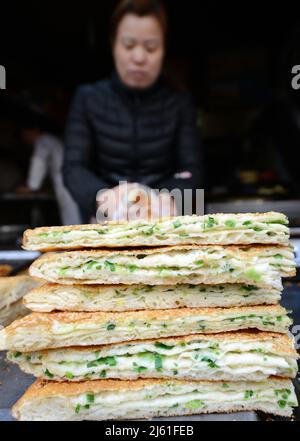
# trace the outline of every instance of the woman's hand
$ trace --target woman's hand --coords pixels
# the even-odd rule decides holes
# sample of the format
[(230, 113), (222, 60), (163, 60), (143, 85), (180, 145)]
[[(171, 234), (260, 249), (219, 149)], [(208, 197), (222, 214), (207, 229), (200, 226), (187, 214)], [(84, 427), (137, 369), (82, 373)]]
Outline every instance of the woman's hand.
[(169, 217), (176, 216), (176, 208), (174, 200), (169, 194), (165, 192), (158, 195), (148, 187), (135, 183), (126, 184), (126, 183), (107, 190), (101, 190), (97, 195), (97, 222), (101, 223), (108, 220), (117, 222), (125, 220), (144, 219), (154, 219), (164, 217)]
[(125, 183), (114, 187), (110, 189), (100, 190), (97, 194), (96, 198), (97, 210), (97, 221), (101, 223), (101, 222), (111, 220), (126, 220), (128, 217), (128, 206), (129, 196), (132, 190), (136, 190), (140, 184), (128, 183), (130, 184)]
[(174, 199), (170, 194), (166, 193), (161, 193), (158, 198), (159, 200), (159, 217), (172, 217), (177, 216), (177, 212), (176, 205)]

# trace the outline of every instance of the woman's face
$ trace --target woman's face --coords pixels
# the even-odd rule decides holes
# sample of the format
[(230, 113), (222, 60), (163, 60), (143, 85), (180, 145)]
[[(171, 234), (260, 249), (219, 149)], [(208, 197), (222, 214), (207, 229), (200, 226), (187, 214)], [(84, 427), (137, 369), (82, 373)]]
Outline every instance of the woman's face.
[(127, 86), (132, 88), (143, 89), (148, 87), (155, 83), (161, 72), (164, 55), (164, 35), (158, 20), (155, 16), (148, 16), (142, 17), (132, 14), (128, 14), (123, 17), (118, 27), (113, 49), (113, 53), (116, 69), (123, 83)]

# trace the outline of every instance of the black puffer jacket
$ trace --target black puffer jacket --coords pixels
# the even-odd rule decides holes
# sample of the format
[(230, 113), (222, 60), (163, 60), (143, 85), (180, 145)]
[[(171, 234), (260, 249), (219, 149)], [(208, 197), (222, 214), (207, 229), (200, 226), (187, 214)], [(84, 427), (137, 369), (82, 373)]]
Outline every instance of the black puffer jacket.
[[(72, 104), (66, 128), (65, 141), (64, 180), (67, 187), (79, 205), (85, 217), (95, 214), (96, 205), (95, 200), (97, 192), (101, 189), (115, 187), (120, 181), (137, 182), (158, 189), (166, 188), (170, 190), (174, 188), (201, 188), (200, 154), (201, 146), (196, 127), (196, 113), (189, 94), (174, 92), (167, 86), (162, 78), (152, 87), (138, 92), (124, 86), (115, 73), (111, 78), (93, 84), (79, 87)], [(181, 171), (191, 171), (192, 179), (176, 179), (173, 175)]]

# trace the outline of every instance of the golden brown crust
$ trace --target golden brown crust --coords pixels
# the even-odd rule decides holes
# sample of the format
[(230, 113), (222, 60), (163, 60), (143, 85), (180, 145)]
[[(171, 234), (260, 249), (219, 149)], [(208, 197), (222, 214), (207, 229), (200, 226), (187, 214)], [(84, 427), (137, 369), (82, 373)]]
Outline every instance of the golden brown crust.
[[(131, 288), (130, 289), (142, 288), (146, 286), (141, 284), (131, 285), (123, 285), (119, 284), (109, 285), (99, 285), (95, 284), (83, 285), (78, 284), (66, 285), (61, 285), (57, 283), (45, 283), (31, 290), (29, 294), (38, 294), (54, 292), (56, 290), (60, 288), (65, 289), (76, 288), (82, 290), (82, 291), (87, 290), (91, 291), (95, 290), (95, 292), (104, 290), (113, 289)], [(162, 285), (156, 288), (163, 288), (164, 286)]]
[[(139, 254), (152, 255), (152, 254), (161, 253), (167, 254), (171, 251), (179, 251), (200, 250), (204, 248), (213, 249), (221, 251), (224, 251), (224, 247), (217, 245), (206, 246), (200, 245), (178, 245), (174, 246), (169, 246), (146, 248), (143, 247), (129, 250), (127, 249), (116, 249), (112, 250), (104, 249), (97, 249), (63, 252), (57, 253), (53, 252), (47, 253), (38, 258), (30, 267), (35, 267), (42, 263), (56, 261), (59, 256), (62, 260), (66, 257), (70, 257), (74, 258), (88, 256), (99, 256), (97, 257), (120, 255), (131, 256), (135, 256)], [(279, 250), (286, 251), (292, 251), (292, 245), (288, 246), (273, 245), (271, 246), (266, 245), (246, 246), (237, 246), (231, 245), (226, 247), (225, 251), (230, 251), (240, 256), (245, 257), (244, 251), (247, 250), (247, 256), (252, 257), (263, 251), (270, 250), (274, 251), (275, 255)]]
[[(254, 217), (275, 216), (286, 217), (283, 213), (271, 212), (261, 213), (255, 212), (257, 213), (233, 213), (235, 214), (227, 213), (219, 213), (209, 214), (201, 216), (194, 215), (188, 216), (189, 218), (200, 219), (204, 217), (206, 218), (210, 216), (218, 217), (219, 216), (227, 216), (237, 218), (237, 219), (241, 217), (247, 216)], [(119, 225), (128, 224), (128, 221), (122, 221), (118, 222), (112, 221), (108, 221), (110, 222), (105, 222), (104, 225)], [(159, 220), (159, 222), (174, 220), (174, 219), (174, 217), (164, 217)], [(152, 221), (148, 222), (150, 223), (154, 223), (158, 221), (156, 220)], [(180, 218), (185, 216), (177, 216), (175, 219), (176, 219)]]
[[(161, 379), (140, 379), (132, 381), (122, 380), (99, 380), (80, 382), (50, 382), (39, 379), (32, 384), (19, 401), (15, 404), (14, 409), (15, 410), (25, 401), (38, 398), (43, 398), (57, 396), (57, 395), (66, 397), (84, 394), (91, 392), (95, 394), (107, 391), (117, 391), (142, 390), (148, 387), (157, 386), (163, 386), (169, 384), (176, 385), (193, 384), (198, 385), (200, 384), (204, 386), (218, 383), (223, 385), (224, 381), (211, 381), (207, 380), (203, 381), (167, 380)], [(268, 381), (272, 381), (283, 386), (282, 388), (289, 387), (291, 383), (290, 379), (285, 379), (278, 377), (270, 377)], [(230, 382), (226, 382), (227, 384), (231, 384)]]
[[(30, 296), (31, 294), (35, 295), (54, 292), (58, 289), (68, 290), (74, 288), (84, 292), (86, 290), (95, 292), (95, 294), (102, 291), (106, 291), (110, 289), (114, 290), (123, 289), (127, 288), (131, 290), (138, 289), (144, 289), (146, 285), (141, 284), (127, 285), (120, 284), (106, 285), (93, 284), (85, 285), (76, 284), (68, 285), (61, 285), (57, 283), (52, 283), (48, 282), (34, 288), (30, 292)], [(167, 286), (168, 288), (172, 286), (172, 290), (181, 286), (185, 287), (189, 285), (187, 284), (170, 285), (156, 285), (150, 287), (152, 288), (163, 289)], [(232, 287), (241, 286), (245, 286), (245, 284), (224, 284), (224, 283), (219, 286), (227, 286), (232, 285)], [(280, 290), (274, 288), (270, 288), (269, 291), (275, 291), (279, 292)], [(219, 285), (217, 285), (211, 285), (215, 287)], [(204, 284), (200, 286), (204, 286)]]
[[(80, 281), (82, 285), (90, 286), (91, 280), (87, 278), (80, 278), (82, 279), (75, 278), (65, 277), (61, 279), (58, 276), (55, 280), (63, 285), (68, 286), (72, 286)], [(164, 279), (164, 284), (172, 284), (173, 286), (181, 284), (189, 283), (188, 276), (184, 276), (178, 279), (174, 280), (173, 276)], [(207, 285), (212, 285), (212, 275), (209, 280), (204, 280), (200, 275), (199, 278), (193, 278), (193, 281), (189, 282), (196, 285), (200, 284)], [(226, 276), (213, 283), (216, 285), (221, 285), (229, 283), (233, 283), (228, 280)], [(283, 277), (290, 278), (296, 276), (296, 270), (287, 272), (286, 270)], [(44, 275), (35, 275), (33, 269), (32, 273), (32, 277), (37, 278), (41, 283), (41, 281), (45, 282), (46, 278)], [(122, 285), (123, 286), (134, 285), (140, 281), (136, 279), (133, 283), (131, 280), (126, 279)], [(266, 289), (275, 287), (267, 283), (258, 282), (258, 286)], [(96, 281), (99, 285), (103, 285), (107, 286), (104, 278), (98, 277)], [(159, 279), (155, 281), (151, 280), (152, 286), (161, 286), (161, 282)], [(121, 280), (121, 276), (120, 275), (117, 285), (119, 285)], [(91, 283), (94, 284), (96, 280)], [(150, 280), (148, 283), (150, 284)]]
[[(143, 340), (137, 340), (105, 345), (100, 345), (84, 347), (77, 346), (64, 349), (66, 351), (76, 350), (83, 353), (91, 351), (95, 352), (98, 351), (108, 350), (111, 348), (139, 344), (146, 344), (160, 342), (166, 344), (175, 344), (183, 342), (188, 343), (199, 340), (225, 342), (238, 342), (249, 341), (260, 342), (271, 341), (274, 350), (281, 353), (297, 358), (299, 357), (297, 352), (294, 348), (292, 339), (288, 335), (271, 332), (267, 332), (252, 330), (238, 331), (215, 334), (198, 334), (179, 337), (172, 337)], [(61, 347), (60, 349), (50, 349), (37, 351), (39, 353), (46, 354), (57, 351), (61, 351)]]
[[(181, 218), (188, 217), (192, 219), (202, 219), (204, 216), (190, 215), (192, 216), (187, 216), (165, 217), (158, 219), (148, 221), (144, 220), (138, 221), (139, 220), (129, 221), (122, 220), (117, 222), (115, 221), (108, 221), (101, 224), (85, 224), (81, 225), (61, 226), (40, 227), (33, 229), (29, 229), (24, 232), (24, 236), (28, 236), (33, 233), (48, 233), (52, 231), (62, 231), (66, 230), (68, 231), (86, 229), (95, 229), (100, 228), (104, 226), (127, 225), (135, 224), (141, 222), (148, 224), (153, 224)], [(205, 217), (212, 216), (216, 217), (221, 216), (227, 216), (237, 218), (248, 216), (253, 217), (278, 216), (282, 217), (286, 217), (283, 213), (271, 212), (267, 212), (265, 213), (236, 213), (232, 214), (226, 213), (217, 213), (205, 215)]]
[(11, 273), (13, 269), (14, 268), (10, 265), (0, 265), (0, 278), (9, 276), (10, 273), (11, 275)]
[(62, 312), (40, 313), (33, 313), (13, 323), (5, 329), (6, 334), (13, 334), (15, 330), (21, 327), (32, 328), (30, 327), (41, 326), (51, 327), (54, 322), (59, 322), (64, 324), (69, 323), (73, 323), (91, 322), (95, 323), (114, 322), (123, 322), (126, 320), (149, 320), (158, 319), (168, 320), (187, 316), (204, 315), (215, 316), (239, 314), (267, 314), (282, 315), (286, 314), (286, 310), (279, 305), (273, 305), (269, 306), (263, 306), (226, 308), (187, 308), (163, 310), (152, 310), (114, 313), (98, 312)]
[[(137, 220), (132, 221), (121, 221), (117, 222), (113, 221), (106, 222), (102, 224), (91, 224), (68, 226), (40, 227), (32, 230), (26, 230), (23, 234), (23, 249), (31, 249), (30, 244), (30, 237), (45, 233), (56, 232), (73, 231), (90, 230), (110, 227), (127, 225), (129, 226), (139, 224), (141, 221)], [(238, 219), (246, 216), (252, 218), (266, 217), (264, 216), (287, 218), (283, 213), (269, 212), (267, 213), (246, 213), (230, 214), (218, 213), (210, 215), (200, 216), (195, 215), (189, 216), (167, 217), (146, 221), (142, 221), (147, 226), (155, 225), (154, 224), (186, 217), (193, 219), (203, 220), (204, 217), (213, 216), (217, 217), (226, 215)], [(48, 246), (43, 246), (43, 251), (49, 251), (53, 250), (66, 249), (67, 245), (60, 245), (55, 243)], [(73, 249), (81, 249), (85, 246), (78, 245), (76, 246), (72, 246)], [(106, 244), (105, 248), (113, 247), (113, 245)]]
[[(117, 250), (124, 250), (126, 247), (118, 248), (111, 244), (86, 246), (74, 246), (69, 244), (64, 246), (43, 247), (40, 251), (44, 253), (64, 252), (71, 251), (77, 251), (93, 249), (96, 250), (106, 250), (110, 252)], [(129, 250), (136, 251), (140, 250), (143, 244), (135, 245), (127, 244), (126, 246)], [(264, 246), (273, 246), (271, 247), (279, 246), (283, 246), (287, 244), (269, 243)], [(218, 242), (218, 246), (227, 247), (232, 246), (225, 243)], [(210, 246), (216, 246), (209, 243), (205, 244), (197, 245), (205, 247)], [(166, 245), (162, 245), (160, 246), (156, 244), (155, 246), (157, 249), (166, 247)], [(242, 244), (236, 246), (241, 246), (248, 247), (253, 244)], [(153, 248), (153, 245), (143, 245), (149, 248)], [(25, 250), (32, 250), (29, 248), (21, 247)], [(259, 244), (254, 244), (255, 246), (259, 246)], [(174, 246), (173, 244), (169, 247)]]

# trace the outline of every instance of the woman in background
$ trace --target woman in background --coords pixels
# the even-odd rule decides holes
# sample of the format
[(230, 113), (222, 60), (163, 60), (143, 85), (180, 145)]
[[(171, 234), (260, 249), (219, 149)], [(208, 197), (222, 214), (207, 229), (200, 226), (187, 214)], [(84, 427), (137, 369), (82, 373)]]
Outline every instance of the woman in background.
[[(161, 72), (165, 55), (168, 25), (166, 12), (161, 1), (155, 0), (122, 0), (117, 7), (112, 18), (111, 43), (115, 69), (110, 78), (91, 84), (79, 87), (72, 104), (67, 124), (65, 141), (66, 145), (64, 165), (64, 177), (65, 183), (87, 219), (95, 214), (97, 207), (96, 196), (99, 192), (122, 197), (128, 188), (119, 182), (130, 182), (129, 188), (135, 191), (134, 201), (138, 200), (139, 186), (150, 189), (196, 189), (201, 185), (200, 156), (201, 147), (196, 126), (196, 112), (189, 93), (172, 91)], [(177, 211), (173, 197), (165, 193), (155, 200), (161, 206), (167, 206), (170, 215), (176, 215)], [(128, 218), (128, 211), (116, 209), (123, 213), (121, 217)], [(110, 212), (108, 218), (115, 218)]]

